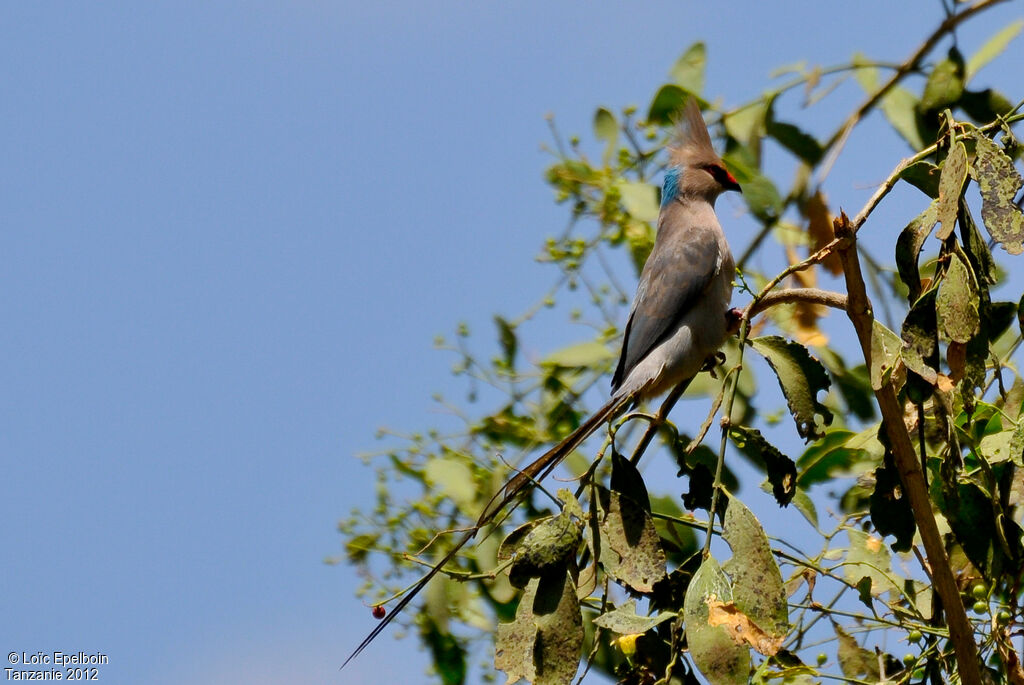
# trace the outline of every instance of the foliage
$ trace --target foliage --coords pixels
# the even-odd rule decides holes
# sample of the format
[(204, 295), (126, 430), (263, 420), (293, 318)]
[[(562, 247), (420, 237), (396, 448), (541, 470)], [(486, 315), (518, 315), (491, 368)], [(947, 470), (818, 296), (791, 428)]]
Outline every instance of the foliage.
[[(526, 458), (577, 428), (615, 360), (627, 291), (617, 285), (616, 254), (625, 254), (637, 273), (652, 248), (661, 190), (655, 185), (672, 119), (689, 96), (699, 98), (725, 151), (723, 158), (740, 183), (754, 236), (738, 255), (737, 283), (750, 299), (738, 339), (727, 344), (722, 365), (694, 380), (685, 397), (707, 407), (703, 425), (691, 436), (697, 412), (670, 421), (674, 396), (657, 412), (641, 407), (616, 420), (602, 441), (586, 443), (566, 464), (580, 488), (553, 496), (536, 487), (516, 508), (487, 527), (426, 586), (425, 602), (404, 620), (417, 627), (443, 683), (465, 682), (468, 657), (493, 640), (493, 665), (513, 682), (567, 683), (595, 668), (625, 683), (694, 683), (698, 672), (710, 683), (818, 682), (824, 675), (855, 681), (980, 682), (978, 672), (963, 664), (971, 648), (994, 682), (1024, 682), (1011, 637), (1021, 634), (1024, 494), (1024, 384), (1013, 362), (1024, 328), (1020, 294), (993, 293), (1006, 280), (992, 250), (1014, 257), (1024, 249), (1019, 145), (1010, 125), (1023, 117), (1004, 95), (970, 80), (1016, 36), (1022, 24), (1008, 26), (968, 59), (954, 45), (931, 64), (926, 54), (989, 0), (950, 16), (902, 66), (875, 64), (860, 56), (842, 67), (789, 68), (787, 78), (748, 103), (724, 110), (704, 93), (706, 50), (699, 42), (684, 52), (646, 110), (597, 108), (593, 132), (602, 149), (595, 161), (575, 136), (566, 145), (552, 123), (556, 146), (545, 178), (572, 217), (567, 231), (547, 241), (542, 255), (560, 274), (538, 306), (517, 319), (495, 318), (499, 353), (487, 363), (471, 350), (465, 327), (455, 337), (456, 373), (471, 380), (466, 405), (449, 405), (466, 426), (454, 434), (415, 434), (377, 459), (378, 504), (341, 522), (347, 560), (366, 574), (362, 592), (374, 606), (395, 600), (416, 565), (433, 565), (456, 543), (453, 534), (484, 513), (490, 498), (512, 474), (500, 454)], [(829, 171), (853, 127), (877, 107), (912, 150), (856, 217), (834, 216), (825, 191)], [(776, 103), (800, 93), (809, 109), (853, 75), (868, 98), (825, 140), (776, 115)], [(571, 315), (595, 333), (536, 362), (523, 359), (530, 322), (583, 293), (590, 304)], [(870, 220), (875, 209), (895, 186), (921, 191), (894, 243)], [(646, 479), (637, 467), (655, 433), (688, 483)], [(753, 476), (786, 509), (766, 527), (733, 492)], [(788, 154), (798, 171), (785, 190), (763, 170), (767, 148)], [(791, 527), (798, 512), (815, 532), (815, 553), (797, 551)], [(771, 441), (789, 433), (807, 443), (793, 459)], [(702, 443), (720, 413), (725, 418), (718, 451)], [(774, 412), (765, 374), (776, 378), (786, 407)], [(866, 236), (894, 256), (877, 261), (858, 239)], [(710, 547), (720, 536), (732, 557), (720, 565)], [(908, 635), (910, 654), (899, 660), (886, 650)], [(875, 318), (864, 287), (866, 281), (890, 324)], [(746, 461), (723, 464), (728, 442)], [(837, 301), (850, 313), (822, 319)], [(834, 284), (843, 294), (821, 291), (818, 283)]]

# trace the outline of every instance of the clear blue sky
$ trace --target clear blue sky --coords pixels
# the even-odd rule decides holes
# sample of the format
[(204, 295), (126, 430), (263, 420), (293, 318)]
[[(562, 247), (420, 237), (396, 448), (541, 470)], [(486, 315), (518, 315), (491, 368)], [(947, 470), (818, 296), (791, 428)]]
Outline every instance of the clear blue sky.
[[(373, 447), (377, 425), (419, 429), (432, 424), (430, 393), (461, 389), (429, 342), (464, 318), (483, 329), (494, 311), (515, 314), (531, 303), (550, 276), (532, 260), (544, 238), (564, 226), (565, 215), (542, 182), (547, 111), (555, 113), (563, 130), (588, 135), (594, 106), (644, 105), (683, 48), (698, 38), (709, 43), (708, 93), (732, 105), (760, 91), (772, 67), (804, 59), (825, 65), (846, 60), (856, 48), (878, 58), (901, 60), (941, 17), (940, 2), (653, 3), (635, 6), (556, 2), (498, 3), (347, 2), (37, 2), (0, 5), (0, 242), (0, 463), (3, 467), (0, 649), (21, 652), (104, 652), (111, 662), (100, 670), (103, 683), (422, 682), (426, 659), (413, 643), (382, 639), (342, 674), (337, 667), (374, 622), (353, 594), (352, 572), (321, 563), (340, 549), (334, 522), (372, 494), (372, 472), (352, 456)], [(864, 147), (830, 178), (830, 198), (856, 209), (905, 151), (879, 121), (850, 143)], [(991, 12), (960, 35), (967, 55), (1002, 24), (1022, 15), (1019, 1)], [(984, 73), (984, 81), (1019, 87), (1024, 52), (1020, 41)], [(860, 92), (850, 89), (836, 105), (855, 101)], [(892, 154), (870, 160), (879, 145)]]

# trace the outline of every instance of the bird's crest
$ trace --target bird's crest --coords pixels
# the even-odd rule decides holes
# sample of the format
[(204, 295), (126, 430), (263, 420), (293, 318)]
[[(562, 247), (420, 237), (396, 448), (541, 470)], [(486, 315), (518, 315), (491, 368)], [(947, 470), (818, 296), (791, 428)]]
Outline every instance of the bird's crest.
[(679, 119), (676, 124), (676, 134), (672, 143), (669, 147), (670, 155), (670, 162), (673, 166), (686, 167), (698, 166), (704, 164), (721, 164), (720, 159), (714, 149), (704, 120), (695, 98), (691, 97), (687, 102)]

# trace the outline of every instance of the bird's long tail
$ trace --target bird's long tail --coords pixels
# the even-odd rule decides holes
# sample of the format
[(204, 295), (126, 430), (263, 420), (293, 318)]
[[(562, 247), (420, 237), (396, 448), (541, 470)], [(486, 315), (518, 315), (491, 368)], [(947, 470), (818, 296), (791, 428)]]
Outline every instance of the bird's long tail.
[(474, 526), (464, 533), (452, 549), (403, 595), (399, 601), (344, 662), (342, 669), (378, 636), (387, 626), (470, 540), (485, 526), (492, 522), (505, 506), (517, 498), (524, 490), (542, 479), (564, 459), (578, 447), (606, 421), (634, 401), (635, 395), (615, 396), (594, 413), (572, 433), (515, 475), (491, 500)]
[(520, 470), (492, 499), (482, 513), (477, 525), (479, 527), (487, 523), (508, 504), (517, 498), (524, 489), (546, 477), (557, 465), (576, 449), (602, 425), (635, 400), (634, 396), (614, 396), (604, 405), (596, 411), (574, 431), (534, 461)]

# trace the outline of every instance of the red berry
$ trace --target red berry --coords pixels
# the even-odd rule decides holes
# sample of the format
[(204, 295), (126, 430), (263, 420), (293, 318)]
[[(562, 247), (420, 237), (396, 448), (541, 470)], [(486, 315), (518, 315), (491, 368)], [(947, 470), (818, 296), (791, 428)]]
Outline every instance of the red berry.
[(379, 620), (384, 618), (386, 614), (386, 610), (382, 605), (377, 605), (372, 608), (372, 613), (373, 617)]

